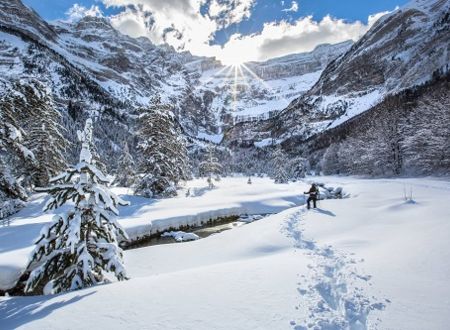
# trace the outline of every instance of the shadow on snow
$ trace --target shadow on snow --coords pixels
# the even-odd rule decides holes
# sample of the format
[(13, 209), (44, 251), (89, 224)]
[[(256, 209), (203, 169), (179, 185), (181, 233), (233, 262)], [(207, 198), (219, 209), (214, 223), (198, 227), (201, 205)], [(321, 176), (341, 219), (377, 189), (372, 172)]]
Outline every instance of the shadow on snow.
[(58, 301), (48, 304), (45, 303), (57, 296), (46, 296), (24, 297), (19, 297), (0, 301), (0, 320), (1, 328), (5, 330), (10, 330), (15, 329), (25, 324), (38, 320), (47, 316), (56, 310), (63, 307), (81, 300), (82, 299), (95, 293), (95, 291), (92, 292), (75, 296), (67, 300)]

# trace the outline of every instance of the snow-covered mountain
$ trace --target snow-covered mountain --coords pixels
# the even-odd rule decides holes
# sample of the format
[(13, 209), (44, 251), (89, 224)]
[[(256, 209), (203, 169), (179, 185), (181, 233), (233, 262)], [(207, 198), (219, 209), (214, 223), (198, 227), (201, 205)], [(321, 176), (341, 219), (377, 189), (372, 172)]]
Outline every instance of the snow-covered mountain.
[[(216, 121), (219, 132), (237, 123), (271, 118), (288, 106), (291, 101), (301, 96), (309, 90), (319, 78), (322, 71), (331, 61), (341, 54), (345, 53), (352, 45), (351, 40), (335, 45), (321, 45), (311, 52), (291, 55), (263, 62), (254, 62), (232, 67), (217, 66), (205, 71), (202, 71), (195, 90), (195, 94), (209, 96), (208, 110), (216, 117)], [(200, 135), (208, 138), (212, 141), (216, 142), (221, 140), (221, 135), (210, 136), (200, 133)]]
[(74, 22), (63, 21), (47, 23), (19, 0), (0, 0), (0, 96), (15, 92), (17, 85), (29, 85), (34, 79), (50, 91), (55, 106), (62, 115), (69, 140), (74, 140), (76, 128), (80, 128), (87, 116), (95, 118), (97, 123), (96, 139), (101, 157), (110, 159), (109, 165), (113, 168), (126, 140), (132, 147), (135, 143), (134, 133), (137, 110), (147, 105), (153, 96), (159, 94), (163, 101), (172, 105), (185, 134), (194, 141), (206, 140), (229, 147), (261, 147), (272, 143), (292, 140), (299, 142), (341, 124), (381, 102), (388, 95), (422, 83), (430, 79), (434, 72), (448, 70), (449, 58), (449, 2), (442, 0), (417, 0), (381, 18), (357, 43), (347, 42), (335, 45), (323, 45), (308, 53), (290, 55), (260, 63), (254, 62), (240, 66), (226, 67), (214, 59), (194, 56), (186, 52), (180, 53), (167, 46), (156, 46), (145, 38), (131, 38), (115, 30), (106, 18), (88, 16)]
[[(59, 111), (71, 115), (73, 120), (81, 122), (84, 117), (88, 115), (119, 122), (125, 126), (119, 130), (121, 138), (126, 133), (136, 109), (147, 105), (153, 96), (160, 94), (163, 100), (174, 106), (176, 114), (187, 135), (217, 142), (222, 140), (222, 132), (238, 121), (245, 121), (259, 115), (266, 116), (272, 115), (286, 107), (292, 100), (304, 94), (317, 80), (325, 66), (336, 57), (349, 49), (351, 42), (334, 45), (324, 45), (309, 53), (292, 55), (262, 63), (250, 63), (246, 66), (250, 71), (223, 66), (214, 59), (197, 57), (187, 53), (178, 53), (169, 46), (156, 46), (145, 38), (131, 38), (115, 30), (106, 18), (87, 16), (76, 22), (61, 21), (48, 23), (43, 20), (32, 10), (22, 4), (20, 0), (0, 0), (0, 70), (2, 77), (3, 93), (10, 89), (6, 87), (16, 81), (34, 78), (42, 82), (50, 89)], [(116, 139), (108, 136), (104, 143), (107, 155), (120, 148)]]
[[(293, 138), (298, 141), (307, 139), (315, 134), (337, 126), (381, 102), (388, 95), (422, 84), (431, 79), (434, 73), (448, 71), (450, 60), (450, 2), (443, 0), (416, 0), (403, 7), (383, 17), (357, 42), (344, 54), (328, 65), (315, 85), (306, 93), (294, 101), (278, 116), (272, 120), (237, 127), (227, 133), (229, 140), (235, 141), (239, 135), (240, 141), (246, 140), (245, 145), (271, 138), (281, 141)], [(247, 134), (243, 138), (242, 133)]]

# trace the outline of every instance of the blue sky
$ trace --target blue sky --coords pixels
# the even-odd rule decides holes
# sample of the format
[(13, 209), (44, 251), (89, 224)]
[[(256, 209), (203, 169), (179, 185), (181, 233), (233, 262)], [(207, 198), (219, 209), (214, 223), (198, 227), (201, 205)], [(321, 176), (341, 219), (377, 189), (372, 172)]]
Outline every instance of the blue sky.
[(337, 18), (341, 18), (351, 22), (358, 20), (366, 23), (369, 15), (380, 12), (393, 10), (396, 6), (400, 6), (408, 2), (407, 0), (309, 0), (299, 0), (299, 10), (296, 12), (285, 12), (281, 10), (291, 6), (291, 1), (285, 1), (285, 6), (281, 6), (281, 1), (265, 0), (259, 0), (253, 10), (252, 15), (249, 19), (228, 28), (217, 33), (216, 38), (218, 43), (223, 43), (229, 35), (237, 31), (244, 34), (255, 33), (261, 30), (265, 22), (279, 21), (284, 19), (292, 21), (304, 16), (312, 15), (314, 20), (319, 21), (326, 15), (330, 15)]
[(109, 15), (112, 14), (116, 14), (121, 11), (119, 8), (111, 8), (107, 9), (100, 1), (94, 0), (22, 0), (24, 4), (25, 4), (32, 8), (41, 15), (44, 19), (49, 20), (54, 20), (64, 18), (66, 17), (66, 12), (76, 3), (81, 5), (85, 7), (90, 7), (93, 5), (97, 5), (101, 7), (102, 11)]
[[(77, 4), (88, 9), (95, 5), (106, 16), (112, 17), (113, 25), (123, 32), (135, 36), (145, 35), (156, 43), (166, 42), (181, 50), (188, 50), (199, 55), (224, 55), (221, 51), (229, 48), (227, 56), (249, 43), (260, 50), (248, 55), (248, 60), (261, 59), (293, 52), (306, 51), (323, 42), (339, 42), (346, 38), (356, 39), (370, 27), (369, 16), (390, 11), (409, 2), (405, 0), (312, 0), (284, 1), (278, 0), (23, 0), (25, 4), (33, 8), (46, 20), (65, 19), (70, 8)], [(146, 13), (151, 13), (155, 26), (149, 30)], [(279, 39), (271, 49), (269, 40)], [(300, 44), (296, 47), (289, 46), (288, 42)], [(307, 34), (311, 29), (316, 30), (313, 34)], [(219, 9), (214, 12), (213, 5)]]

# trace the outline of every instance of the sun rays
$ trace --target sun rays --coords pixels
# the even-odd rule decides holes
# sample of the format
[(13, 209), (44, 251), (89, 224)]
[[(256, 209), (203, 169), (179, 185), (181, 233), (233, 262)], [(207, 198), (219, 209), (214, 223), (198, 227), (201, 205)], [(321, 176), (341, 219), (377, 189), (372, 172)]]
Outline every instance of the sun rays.
[[(252, 84), (258, 84), (271, 93), (276, 95), (284, 102), (284, 106), (288, 106), (290, 102), (277, 90), (254, 72), (247, 64), (243, 63), (235, 62), (235, 63), (225, 66), (210, 78), (212, 79), (224, 73), (225, 79), (232, 79), (231, 90), (233, 104), (232, 105), (232, 111), (235, 113), (242, 109), (238, 109), (241, 86), (244, 86), (244, 88), (252, 88)], [(267, 111), (274, 110), (282, 110), (280, 109), (267, 109)]]
[[(267, 102), (267, 109), (263, 112), (268, 112), (280, 110), (288, 106), (290, 102), (284, 97), (287, 91), (283, 90), (283, 82), (266, 81), (255, 72), (260, 72), (258, 65), (243, 63), (236, 60), (227, 62), (228, 64), (207, 73), (200, 79), (201, 85), (207, 88), (215, 87), (216, 91), (221, 91), (222, 95), (218, 95), (219, 98), (223, 98), (224, 106), (233, 117), (239, 116), (240, 112), (246, 112), (251, 113), (253, 107), (259, 107), (264, 106)], [(242, 116), (248, 116), (248, 114), (242, 114)], [(260, 108), (257, 113), (261, 114)], [(253, 95), (264, 95), (258, 97)], [(282, 102), (271, 102), (277, 100)]]

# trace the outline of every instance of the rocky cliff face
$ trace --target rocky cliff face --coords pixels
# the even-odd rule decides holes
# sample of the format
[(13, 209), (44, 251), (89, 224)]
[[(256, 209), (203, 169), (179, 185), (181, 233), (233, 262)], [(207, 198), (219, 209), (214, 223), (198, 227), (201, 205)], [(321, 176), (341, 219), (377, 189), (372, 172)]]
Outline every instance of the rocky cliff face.
[(349, 50), (353, 43), (352, 41), (347, 41), (335, 45), (325, 44), (317, 46), (312, 52), (299, 54), (295, 54), (273, 59), (260, 63), (249, 63), (248, 65), (262, 80), (270, 80), (296, 76), (301, 76), (307, 73), (322, 71), (330, 62)]
[[(356, 43), (343, 55), (330, 63), (325, 69), (316, 84), (303, 95), (295, 100), (278, 116), (268, 122), (260, 123), (258, 127), (252, 124), (252, 131), (258, 132), (248, 138), (255, 141), (262, 138), (272, 138), (280, 142), (291, 139), (300, 142), (309, 138), (315, 134), (334, 127), (380, 103), (387, 95), (397, 93), (407, 88), (421, 84), (429, 80), (435, 72), (448, 70), (450, 61), (450, 2), (443, 0), (417, 0), (383, 17)], [(238, 128), (230, 130), (228, 134), (233, 141), (237, 135)]]

